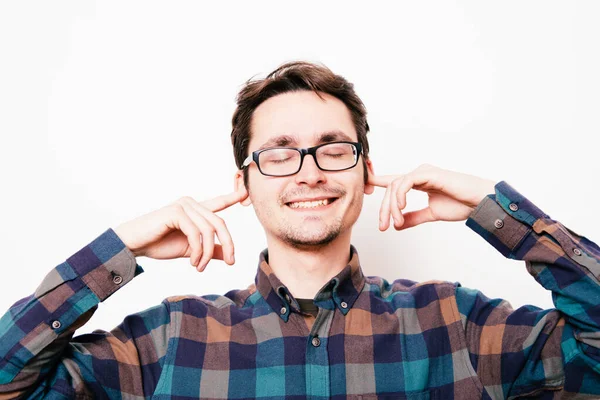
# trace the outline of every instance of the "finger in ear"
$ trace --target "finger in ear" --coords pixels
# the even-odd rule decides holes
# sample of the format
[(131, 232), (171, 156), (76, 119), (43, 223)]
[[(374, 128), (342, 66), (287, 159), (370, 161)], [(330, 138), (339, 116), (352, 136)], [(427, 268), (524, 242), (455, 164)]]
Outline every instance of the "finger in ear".
[(251, 203), (250, 195), (249, 197), (247, 190), (246, 193), (246, 197), (239, 203), (242, 204), (244, 206), (249, 206)]

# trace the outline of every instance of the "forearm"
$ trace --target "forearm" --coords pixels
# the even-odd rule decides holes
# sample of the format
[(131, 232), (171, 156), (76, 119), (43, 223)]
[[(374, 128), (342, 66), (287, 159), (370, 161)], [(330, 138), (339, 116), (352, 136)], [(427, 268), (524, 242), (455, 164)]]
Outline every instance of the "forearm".
[(465, 223), (508, 258), (525, 261), (527, 269), (541, 285), (552, 292), (555, 309), (545, 310), (527, 304), (514, 311), (508, 302), (497, 299), (489, 299), (480, 292), (458, 287), (457, 302), (461, 312), (473, 365), (487, 388), (492, 391), (502, 387), (502, 396), (531, 394), (543, 390), (561, 390), (567, 393), (587, 393), (600, 394), (600, 359), (598, 347), (600, 340), (600, 318), (598, 307), (600, 297), (599, 270), (599, 249), (596, 244), (576, 234), (548, 216), (503, 181), (496, 186), (495, 193), (484, 198)]
[(111, 230), (108, 230), (49, 272), (33, 294), (15, 303), (0, 320), (0, 393), (24, 391), (31, 385), (44, 377), (60, 359), (75, 330), (89, 320), (99, 304), (128, 282), (144, 270), (136, 264), (135, 259)]
[(557, 221), (552, 219), (506, 183), (500, 182), (496, 187), (496, 193), (485, 198), (473, 212), (466, 224), (487, 240), (506, 257), (525, 261), (528, 270), (541, 285), (552, 292), (556, 308), (568, 317), (567, 321), (579, 330), (590, 332), (600, 332), (600, 315), (597, 309), (597, 305), (600, 298), (600, 248), (594, 243), (576, 234)]

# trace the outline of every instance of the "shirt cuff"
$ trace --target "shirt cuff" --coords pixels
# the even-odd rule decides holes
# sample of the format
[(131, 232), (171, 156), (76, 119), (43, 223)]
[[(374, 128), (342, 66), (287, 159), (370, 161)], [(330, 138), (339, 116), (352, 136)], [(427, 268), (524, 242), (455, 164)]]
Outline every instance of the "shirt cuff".
[(532, 230), (533, 225), (538, 218), (548, 217), (542, 211), (518, 192), (505, 181), (501, 181), (495, 185), (495, 193), (485, 197), (472, 212), (465, 224), (491, 244), (506, 257), (516, 259), (515, 253), (524, 239)]
[(78, 278), (98, 297), (99, 301), (104, 301), (120, 288), (144, 271), (142, 267), (136, 263), (135, 257), (117, 235), (111, 227), (90, 243), (79, 250), (47, 275), (35, 293), (37, 299), (64, 283)]

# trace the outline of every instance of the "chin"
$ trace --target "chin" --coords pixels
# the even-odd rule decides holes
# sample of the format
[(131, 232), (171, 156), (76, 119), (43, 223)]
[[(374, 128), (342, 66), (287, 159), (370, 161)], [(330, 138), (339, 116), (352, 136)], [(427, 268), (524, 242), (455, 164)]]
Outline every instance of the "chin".
[(284, 238), (284, 242), (288, 245), (294, 248), (301, 250), (314, 250), (323, 248), (327, 246), (335, 240), (339, 235), (329, 235), (321, 238)]
[(325, 247), (339, 237), (343, 230), (343, 228), (340, 218), (326, 228), (319, 228), (309, 231), (298, 229), (289, 225), (281, 228), (278, 236), (281, 241), (297, 249), (312, 249)]

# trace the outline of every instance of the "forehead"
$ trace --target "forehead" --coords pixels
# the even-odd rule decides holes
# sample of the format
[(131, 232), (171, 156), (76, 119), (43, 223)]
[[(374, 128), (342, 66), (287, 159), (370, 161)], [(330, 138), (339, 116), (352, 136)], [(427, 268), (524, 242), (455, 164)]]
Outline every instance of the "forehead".
[(312, 91), (298, 91), (281, 94), (270, 98), (258, 106), (253, 114), (251, 126), (252, 135), (249, 146), (250, 151), (265, 147), (272, 147), (269, 145), (281, 141), (275, 139), (284, 138), (285, 145), (307, 147), (322, 141), (339, 140), (357, 141), (357, 136), (350, 112), (342, 101), (328, 94), (321, 93), (322, 98)]

